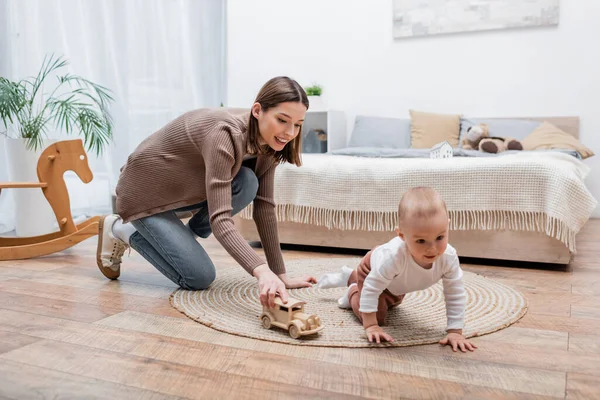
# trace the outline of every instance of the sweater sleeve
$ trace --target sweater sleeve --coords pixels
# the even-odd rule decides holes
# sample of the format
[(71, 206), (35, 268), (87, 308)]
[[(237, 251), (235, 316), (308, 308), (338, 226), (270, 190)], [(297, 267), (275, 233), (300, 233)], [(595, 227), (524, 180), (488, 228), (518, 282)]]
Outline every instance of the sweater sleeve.
[(366, 313), (377, 312), (378, 308), (379, 297), (384, 290), (389, 286), (391, 282), (397, 274), (397, 265), (396, 260), (388, 249), (384, 248), (376, 248), (372, 253), (370, 263), (370, 271), (364, 281), (361, 293), (359, 311)]
[(280, 247), (277, 222), (275, 210), (274, 193), (274, 182), (275, 172), (277, 164), (275, 162), (259, 179), (258, 191), (253, 204), (253, 216), (265, 254), (270, 269), (277, 275), (285, 273), (286, 271), (284, 262)]
[(462, 279), (463, 275), (462, 270), (460, 267), (458, 256), (454, 255), (445, 269), (444, 275), (442, 276), (443, 290), (446, 304), (447, 324), (447, 329), (462, 329), (464, 326), (464, 322), (466, 302), (466, 294)]
[(217, 127), (211, 134), (206, 136), (202, 151), (205, 164), (207, 201), (211, 228), (217, 240), (236, 261), (250, 274), (258, 266), (265, 263), (249, 245), (236, 228), (232, 218), (232, 197), (231, 188), (233, 177), (233, 168), (235, 164), (235, 151), (231, 136), (226, 127)]

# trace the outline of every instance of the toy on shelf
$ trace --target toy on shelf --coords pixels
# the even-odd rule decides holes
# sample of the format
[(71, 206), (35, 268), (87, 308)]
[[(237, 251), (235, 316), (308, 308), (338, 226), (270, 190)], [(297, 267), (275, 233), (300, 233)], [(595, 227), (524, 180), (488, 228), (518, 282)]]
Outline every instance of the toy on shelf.
[(93, 178), (81, 138), (74, 140), (60, 141), (49, 146), (42, 152), (38, 161), (37, 168), (38, 182), (14, 182), (0, 183), (0, 189), (41, 188), (56, 217), (60, 231), (53, 233), (30, 237), (0, 237), (0, 260), (10, 260), (31, 258), (49, 254), (64, 250), (90, 237), (98, 234), (99, 216), (93, 217), (75, 225), (72, 217), (68, 192), (63, 176), (66, 171), (74, 171), (84, 183), (89, 183)]
[(287, 330), (289, 334), (292, 338), (296, 339), (302, 336), (314, 334), (323, 329), (320, 318), (313, 314), (305, 314), (304, 309), (305, 301), (292, 298), (288, 298), (288, 302), (284, 304), (280, 297), (275, 297), (275, 308), (269, 308), (263, 305), (263, 312), (261, 316), (262, 324), (264, 328), (269, 329), (273, 326), (279, 327)]

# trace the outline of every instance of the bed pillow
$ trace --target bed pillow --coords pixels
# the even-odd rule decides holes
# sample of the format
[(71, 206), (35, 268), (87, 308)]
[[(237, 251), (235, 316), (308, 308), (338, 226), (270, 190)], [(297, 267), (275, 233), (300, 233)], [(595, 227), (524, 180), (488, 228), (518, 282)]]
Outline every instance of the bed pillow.
[(452, 147), (457, 147), (459, 142), (460, 126), (460, 115), (431, 113), (412, 110), (409, 110), (411, 118), (411, 148), (430, 148), (436, 144), (444, 141), (448, 141)]
[(461, 118), (460, 138), (459, 140), (462, 148), (462, 141), (465, 136), (468, 129), (474, 125), (484, 123), (488, 125), (490, 136), (507, 137), (514, 138), (518, 140), (522, 140), (540, 126), (541, 122), (537, 121), (512, 119), (494, 119), (472, 118)]
[(411, 143), (410, 128), (410, 119), (405, 119), (371, 116), (363, 116), (359, 115), (355, 119), (354, 127), (348, 147), (370, 147), (393, 148), (410, 148)]
[(575, 150), (580, 154), (582, 159), (585, 159), (594, 155), (593, 151), (582, 144), (578, 139), (547, 122), (544, 122), (526, 137), (521, 142), (525, 150), (565, 149), (570, 149)]

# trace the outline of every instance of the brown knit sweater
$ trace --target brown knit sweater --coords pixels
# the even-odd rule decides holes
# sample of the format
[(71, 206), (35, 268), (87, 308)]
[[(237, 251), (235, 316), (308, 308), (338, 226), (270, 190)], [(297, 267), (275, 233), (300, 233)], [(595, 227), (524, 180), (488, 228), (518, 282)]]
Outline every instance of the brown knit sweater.
[[(247, 243), (235, 227), (232, 219), (231, 182), (240, 169), (247, 149), (247, 126), (249, 114), (235, 115), (222, 108), (218, 109), (200, 109), (183, 114), (141, 142), (130, 156), (122, 169), (116, 190), (117, 198), (116, 202), (117, 212), (125, 222), (208, 200), (208, 207), (212, 231), (217, 239), (231, 256), (250, 274), (258, 266), (265, 263)], [(273, 191), (276, 162), (271, 156), (258, 155), (255, 170), (259, 183), (258, 193), (254, 201), (254, 218), (270, 269), (277, 274), (285, 273), (285, 267), (280, 249)]]

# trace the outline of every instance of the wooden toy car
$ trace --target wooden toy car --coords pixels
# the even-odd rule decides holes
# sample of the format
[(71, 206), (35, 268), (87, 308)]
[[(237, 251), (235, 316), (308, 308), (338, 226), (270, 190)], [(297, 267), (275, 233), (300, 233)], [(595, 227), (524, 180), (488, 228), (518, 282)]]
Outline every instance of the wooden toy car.
[(269, 308), (263, 305), (263, 312), (261, 316), (262, 324), (264, 328), (269, 329), (273, 326), (279, 327), (288, 330), (289, 335), (293, 338), (296, 339), (302, 336), (313, 334), (323, 329), (320, 318), (315, 315), (311, 315), (304, 313), (304, 304), (307, 302), (292, 298), (288, 298), (288, 302), (284, 304), (280, 297), (275, 297), (275, 308)]

